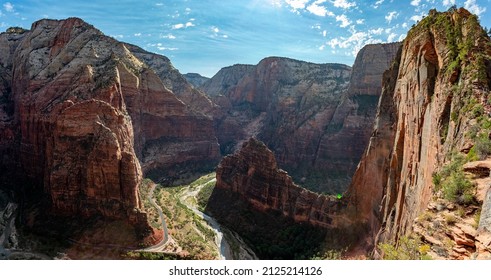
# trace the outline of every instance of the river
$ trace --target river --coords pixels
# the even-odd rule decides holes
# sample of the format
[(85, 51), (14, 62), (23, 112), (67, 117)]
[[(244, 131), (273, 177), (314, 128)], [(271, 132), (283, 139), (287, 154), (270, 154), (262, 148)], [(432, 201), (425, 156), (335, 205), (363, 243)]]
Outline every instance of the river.
[[(222, 226), (212, 217), (204, 213), (197, 209), (195, 204), (189, 201), (194, 201), (201, 189), (207, 184), (211, 182), (216, 182), (215, 177), (206, 182), (195, 187), (190, 186), (183, 188), (179, 197), (180, 201), (197, 215), (207, 222), (208, 227), (215, 232), (215, 243), (218, 249), (220, 255), (220, 259), (224, 260), (243, 259), (241, 260), (248, 259), (253, 260), (258, 259), (254, 252), (249, 247), (240, 237), (238, 234)], [(188, 199), (193, 198), (195, 199)]]

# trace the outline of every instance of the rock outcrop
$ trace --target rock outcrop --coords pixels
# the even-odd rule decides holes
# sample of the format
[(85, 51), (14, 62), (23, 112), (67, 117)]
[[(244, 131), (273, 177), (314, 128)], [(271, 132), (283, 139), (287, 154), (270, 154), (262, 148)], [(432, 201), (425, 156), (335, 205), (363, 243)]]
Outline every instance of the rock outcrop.
[[(221, 161), (216, 173), (217, 181), (212, 196), (222, 196), (220, 193), (238, 194), (241, 200), (245, 201), (258, 211), (277, 211), (299, 223), (306, 223), (322, 227), (336, 227), (335, 215), (343, 206), (341, 201), (333, 197), (317, 194), (294, 184), (291, 177), (284, 171), (278, 168), (274, 155), (263, 143), (253, 138), (244, 143), (238, 153), (226, 157)], [(213, 208), (213, 197), (209, 205)], [(230, 201), (221, 203), (233, 203), (233, 199)]]
[(468, 153), (476, 140), (469, 135), (486, 132), (482, 125), (488, 118), (489, 106), (486, 102), (491, 82), (489, 38), (481, 28), (476, 17), (464, 9), (459, 9), (441, 13), (432, 10), (429, 15), (410, 31), (402, 46), (396, 62), (384, 76), (384, 84), (377, 114), (375, 126), (366, 151), (358, 167), (349, 190), (350, 205), (355, 213), (353, 217), (370, 224), (373, 242), (383, 241), (390, 242), (411, 232), (414, 220), (427, 208), (428, 204), (436, 192), (432, 178), (446, 163), (452, 160), (452, 154), (460, 152)]
[(307, 172), (311, 181), (310, 186), (318, 191), (327, 191), (320, 182), (324, 178), (319, 156), (322, 152), (319, 144), (329, 129), (329, 124), (341, 99), (342, 94), (347, 90), (351, 70), (348, 66), (337, 64), (315, 64), (285, 58), (271, 57), (263, 60), (256, 66), (244, 65), (237, 65), (222, 69), (211, 80), (204, 84), (202, 88), (224, 112), (223, 117), (217, 120), (217, 132), (222, 151), (226, 154), (235, 151), (242, 143), (250, 137), (256, 137), (267, 144), (274, 152), (281, 167), (285, 169), (297, 179), (301, 179)]
[(207, 97), (192, 87), (172, 66), (167, 58), (148, 53), (134, 46), (124, 44), (104, 35), (92, 26), (77, 18), (72, 18), (65, 20), (42, 20), (34, 23), (30, 31), (13, 29), (0, 35), (0, 144), (2, 175), (10, 173), (14, 176), (1, 176), (3, 180), (13, 181), (19, 175), (43, 189), (55, 214), (87, 218), (98, 214), (108, 218), (125, 220), (137, 227), (143, 233), (149, 234), (151, 230), (144, 212), (140, 211), (141, 203), (138, 190), (144, 173), (156, 179), (179, 177), (185, 171), (216, 163), (220, 156), (211, 116), (204, 113), (212, 111), (214, 106)]
[(251, 137), (256, 137), (265, 143), (274, 152), (281, 167), (289, 172), (297, 182), (310, 189), (318, 192), (339, 193), (345, 191), (360, 159), (371, 133), (381, 87), (382, 73), (390, 66), (400, 43), (367, 45), (359, 52), (351, 73), (349, 67), (335, 64), (314, 64), (282, 58), (266, 58), (257, 65), (236, 65), (224, 68), (201, 87), (223, 111), (223, 117), (217, 120), (217, 134), (223, 153), (227, 154), (239, 148), (242, 142)]
[(196, 88), (198, 88), (201, 86), (210, 79), (210, 78), (199, 75), (201, 74), (195, 73), (188, 73), (183, 75), (186, 80)]

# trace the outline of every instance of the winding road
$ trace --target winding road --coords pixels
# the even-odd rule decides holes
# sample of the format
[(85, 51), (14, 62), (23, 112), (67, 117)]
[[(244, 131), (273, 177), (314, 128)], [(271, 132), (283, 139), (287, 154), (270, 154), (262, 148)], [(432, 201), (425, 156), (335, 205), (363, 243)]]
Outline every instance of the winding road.
[(155, 183), (152, 183), (149, 194), (147, 198), (151, 205), (156, 208), (159, 214), (160, 219), (162, 223), (162, 227), (164, 234), (163, 239), (158, 243), (152, 246), (146, 248), (141, 251), (156, 252), (163, 252), (165, 248), (164, 248), (167, 243), (169, 240), (168, 229), (164, 217), (162, 210), (158, 205), (153, 198), (153, 196), (156, 185)]

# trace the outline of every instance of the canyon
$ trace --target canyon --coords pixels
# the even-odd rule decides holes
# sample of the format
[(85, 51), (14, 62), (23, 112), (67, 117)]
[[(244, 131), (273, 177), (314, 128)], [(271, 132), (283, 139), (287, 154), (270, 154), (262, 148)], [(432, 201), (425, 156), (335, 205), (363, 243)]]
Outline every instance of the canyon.
[[(163, 231), (151, 226), (141, 193), (143, 178), (149, 178), (164, 187), (191, 181), (216, 167), (216, 184), (206, 206), (206, 213), (241, 236), (260, 258), (298, 259), (327, 258), (332, 250), (349, 250), (365, 257), (388, 258), (390, 246), (398, 250), (407, 239), (429, 246), (424, 255), (436, 259), (490, 258), (491, 254), (490, 207), (491, 106), (488, 96), (491, 86), (491, 41), (476, 17), (464, 9), (451, 9), (441, 14), (435, 10), (411, 29), (403, 43), (367, 45), (360, 50), (352, 67), (340, 64), (318, 64), (280, 57), (267, 57), (255, 65), (238, 64), (223, 68), (211, 79), (193, 73), (181, 75), (168, 58), (107, 36), (81, 19), (51, 20), (44, 19), (33, 23), (31, 29), (11, 28), (0, 34), (0, 200), (1, 256), (8, 255), (3, 246), (18, 247), (17, 233), (35, 232), (41, 228), (60, 232), (60, 221), (73, 221), (76, 225), (91, 224), (95, 228), (106, 222), (122, 236), (130, 236), (127, 241), (115, 240), (121, 248), (135, 248), (159, 243)], [(67, 234), (62, 238), (80, 244), (91, 243), (90, 234), (74, 237)], [(22, 223), (16, 228), (16, 214)]]
[[(264, 59), (257, 65), (235, 65), (221, 69), (218, 73), (200, 87), (217, 104), (221, 106), (223, 114), (217, 118), (217, 133), (222, 153), (228, 154), (239, 149), (242, 143), (250, 137), (256, 137), (263, 142), (273, 151), (280, 166), (293, 176), (295, 181), (314, 191), (333, 194), (345, 191), (368, 140), (376, 111), (378, 97), (380, 93), (382, 72), (388, 68), (400, 43), (366, 45), (359, 53), (352, 68), (337, 64), (316, 64), (284, 58), (272, 57)], [(345, 145), (348, 141), (353, 144)]]
[[(487, 97), (491, 83), (491, 46), (489, 37), (480, 26), (476, 16), (461, 8), (442, 13), (432, 10), (430, 15), (412, 29), (402, 45), (397, 46), (395, 60), (384, 74), (374, 125), (367, 146), (345, 195), (333, 204), (330, 200), (316, 194), (305, 200), (307, 190), (294, 186), (284, 171), (278, 170), (272, 154), (254, 140), (247, 142), (237, 154), (223, 159), (217, 170), (217, 186), (211, 198), (229, 196), (229, 205), (241, 205), (245, 209), (254, 213), (274, 212), (286, 219), (305, 222), (326, 229), (357, 225), (358, 240), (353, 249), (376, 258), (422, 258), (449, 259), (488, 258), (491, 251), (489, 244), (489, 170), (487, 158), (491, 153), (489, 142), (489, 106)], [(238, 226), (231, 218), (223, 217), (222, 223)], [(412, 255), (404, 251), (413, 241)], [(270, 226), (269, 231), (281, 230), (281, 226)], [(419, 251), (425, 243), (425, 254)], [(220, 204), (221, 211), (227, 210)]]

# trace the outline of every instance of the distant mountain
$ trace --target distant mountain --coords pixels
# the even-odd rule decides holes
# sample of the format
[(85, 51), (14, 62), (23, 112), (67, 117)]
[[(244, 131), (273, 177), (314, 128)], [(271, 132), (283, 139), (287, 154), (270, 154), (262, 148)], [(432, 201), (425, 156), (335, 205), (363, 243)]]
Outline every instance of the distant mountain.
[(369, 138), (376, 111), (378, 97), (380, 93), (382, 73), (390, 64), (400, 43), (388, 44), (368, 45), (361, 50), (353, 68), (339, 64), (316, 64), (284, 58), (273, 57), (264, 59), (257, 65), (235, 65), (223, 68), (200, 88), (222, 109), (222, 117), (217, 120), (217, 134), (222, 153), (227, 154), (237, 150), (243, 141), (253, 136), (264, 142), (274, 153), (280, 167), (289, 172), (297, 183), (317, 192), (338, 193), (345, 191)]
[(183, 75), (186, 80), (190, 83), (196, 88), (198, 88), (201, 86), (210, 79), (210, 78), (199, 75), (201, 74), (195, 73), (188, 73)]

